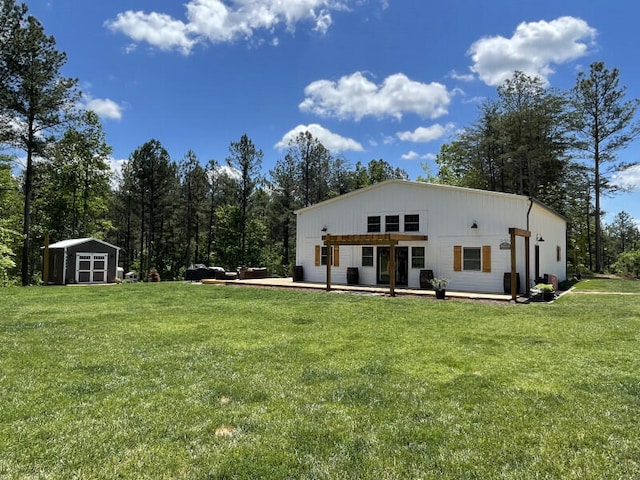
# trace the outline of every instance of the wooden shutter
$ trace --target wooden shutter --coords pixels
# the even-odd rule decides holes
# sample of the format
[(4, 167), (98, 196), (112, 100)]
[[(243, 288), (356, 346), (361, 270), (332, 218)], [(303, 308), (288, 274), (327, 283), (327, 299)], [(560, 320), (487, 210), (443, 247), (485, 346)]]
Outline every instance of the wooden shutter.
[(482, 272), (489, 273), (491, 272), (491, 246), (489, 245), (485, 245), (483, 246), (482, 247)]
[(462, 271), (462, 246), (454, 246), (453, 249), (453, 270), (457, 272)]
[(335, 245), (333, 248), (333, 256), (332, 258), (334, 267), (339, 267), (339, 245)]
[(321, 262), (321, 247), (320, 245), (316, 245), (315, 248), (315, 266), (320, 266)]

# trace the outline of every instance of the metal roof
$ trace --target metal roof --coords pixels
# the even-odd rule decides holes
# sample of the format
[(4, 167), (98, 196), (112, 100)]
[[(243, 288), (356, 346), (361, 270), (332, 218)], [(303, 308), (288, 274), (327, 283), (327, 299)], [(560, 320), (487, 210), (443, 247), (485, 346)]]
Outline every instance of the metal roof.
[(91, 237), (86, 238), (70, 239), (57, 242), (49, 245), (49, 249), (63, 249), (71, 247), (92, 241), (100, 243), (109, 247), (114, 248), (119, 250), (120, 248), (98, 239)]

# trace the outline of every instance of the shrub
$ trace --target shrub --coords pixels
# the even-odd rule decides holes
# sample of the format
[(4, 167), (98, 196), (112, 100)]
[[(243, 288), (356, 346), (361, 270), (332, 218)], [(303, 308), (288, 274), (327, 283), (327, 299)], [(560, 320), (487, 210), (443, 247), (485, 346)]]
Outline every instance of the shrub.
[(625, 252), (619, 255), (617, 261), (611, 266), (613, 273), (614, 273), (620, 276), (634, 278), (640, 278), (640, 250), (631, 251)]

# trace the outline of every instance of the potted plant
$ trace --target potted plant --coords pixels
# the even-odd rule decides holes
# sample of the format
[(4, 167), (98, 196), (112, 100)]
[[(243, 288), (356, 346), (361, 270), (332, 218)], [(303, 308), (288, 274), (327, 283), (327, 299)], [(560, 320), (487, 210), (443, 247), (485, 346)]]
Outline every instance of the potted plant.
[(555, 291), (553, 285), (549, 284), (540, 283), (535, 285), (532, 289), (531, 293), (536, 297), (541, 297), (545, 301), (552, 301), (555, 297)]
[(446, 287), (450, 280), (446, 278), (436, 278), (431, 279), (431, 284), (435, 291), (437, 299), (445, 299)]

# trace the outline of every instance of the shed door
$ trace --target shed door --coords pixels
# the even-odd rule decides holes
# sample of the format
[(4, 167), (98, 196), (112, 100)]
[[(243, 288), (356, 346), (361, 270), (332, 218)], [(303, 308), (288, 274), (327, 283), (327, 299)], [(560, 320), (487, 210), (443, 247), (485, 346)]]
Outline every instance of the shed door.
[(108, 253), (76, 253), (76, 283), (107, 283)]

